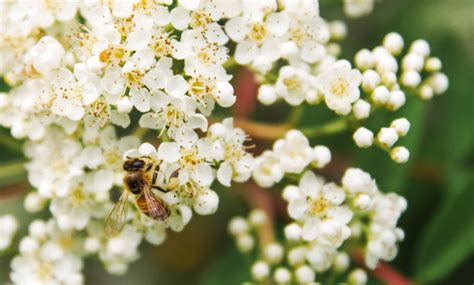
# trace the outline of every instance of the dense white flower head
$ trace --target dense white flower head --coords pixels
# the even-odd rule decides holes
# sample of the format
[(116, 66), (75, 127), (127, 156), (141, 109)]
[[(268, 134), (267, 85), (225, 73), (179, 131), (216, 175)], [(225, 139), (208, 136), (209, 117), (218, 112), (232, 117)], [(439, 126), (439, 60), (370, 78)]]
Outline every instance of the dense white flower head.
[[(329, 133), (358, 125), (353, 137), (358, 147), (366, 148), (372, 145), (384, 148), (396, 163), (407, 162), (410, 152), (403, 146), (394, 144), (408, 133), (411, 123), (405, 118), (397, 119), (379, 132), (375, 140), (373, 132), (358, 124), (382, 108), (396, 113), (409, 99), (406, 94), (415, 93), (425, 101), (445, 92), (450, 85), (440, 60), (432, 55), (429, 43), (420, 39), (408, 44), (395, 32), (387, 34), (379, 46), (357, 52), (353, 65), (341, 57), (341, 41), (350, 31), (342, 21), (328, 22), (320, 16), (319, 0), (171, 0), (59, 1), (40, 0), (36, 1), (3, 1), (0, 6), (0, 75), (8, 87), (0, 96), (0, 125), (8, 129), (14, 138), (24, 139), (25, 167), (30, 184), (35, 188), (25, 196), (24, 205), (28, 212), (48, 211), (52, 218), (48, 221), (34, 220), (29, 227), (29, 233), (19, 241), (19, 254), (12, 260), (10, 279), (15, 284), (84, 284), (83, 257), (96, 255), (110, 274), (122, 275), (140, 255), (139, 248), (143, 241), (158, 246), (165, 241), (168, 230), (182, 231), (194, 214), (209, 215), (217, 212), (220, 201), (217, 184), (227, 187), (253, 179), (259, 187), (280, 189), (291, 220), (284, 228), (284, 239), (260, 240), (260, 230), (272, 223), (273, 214), (267, 209), (254, 209), (248, 216), (231, 220), (229, 230), (242, 252), (261, 250), (251, 270), (255, 281), (314, 283), (318, 273), (334, 267), (341, 271), (349, 270), (343, 245), (349, 238), (364, 248), (367, 266), (373, 268), (379, 260), (391, 260), (396, 256), (398, 242), (403, 239), (403, 231), (397, 227), (397, 222), (407, 203), (401, 196), (380, 193), (371, 175), (359, 169), (349, 168), (344, 174), (341, 185), (325, 181), (318, 174), (333, 159), (329, 147), (311, 144), (312, 128), (298, 130), (297, 111), (270, 149), (261, 149), (258, 140), (254, 146), (240, 121), (228, 118), (216, 123), (216, 118), (229, 115), (229, 109), (241, 98), (245, 101), (247, 94), (235, 94), (232, 79), (243, 66), (255, 73), (257, 99), (266, 106), (283, 100), (292, 107), (322, 104), (343, 118), (320, 129)], [(123, 162), (132, 158), (145, 159), (155, 166), (142, 176), (150, 190), (169, 212), (165, 220), (153, 220), (134, 205), (138, 197), (127, 192), (124, 177), (131, 174)], [(113, 237), (106, 235), (106, 216), (115, 204), (129, 209), (122, 215), (123, 229)], [(0, 217), (0, 251), (12, 245), (18, 224), (11, 216)], [(374, 0), (343, 1), (343, 8), (348, 17), (361, 17), (373, 11)], [(357, 269), (348, 274), (349, 284), (365, 283), (366, 273)], [(118, 193), (127, 199), (115, 200)]]

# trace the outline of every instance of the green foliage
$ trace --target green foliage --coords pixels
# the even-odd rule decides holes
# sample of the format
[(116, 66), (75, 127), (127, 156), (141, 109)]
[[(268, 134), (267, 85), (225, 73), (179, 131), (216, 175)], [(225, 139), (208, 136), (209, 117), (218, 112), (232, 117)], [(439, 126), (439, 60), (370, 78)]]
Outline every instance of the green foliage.
[(432, 219), (418, 242), (418, 252), (415, 260), (415, 264), (418, 280), (424, 282), (439, 282), (444, 277), (454, 270), (459, 264), (474, 253), (474, 219), (472, 215), (472, 204), (474, 200), (474, 177), (469, 177), (463, 176), (458, 179), (470, 180), (469, 186), (462, 189), (447, 189), (460, 192), (457, 196), (452, 196), (446, 199), (436, 214)]

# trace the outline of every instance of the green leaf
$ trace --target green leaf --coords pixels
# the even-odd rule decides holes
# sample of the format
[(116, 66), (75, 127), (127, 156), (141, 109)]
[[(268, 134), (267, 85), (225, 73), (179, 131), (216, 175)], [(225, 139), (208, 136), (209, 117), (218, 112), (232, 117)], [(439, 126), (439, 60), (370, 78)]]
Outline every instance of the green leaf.
[(472, 215), (472, 209), (474, 198), (474, 178), (460, 174), (459, 179), (463, 177), (470, 180), (468, 184), (462, 183), (456, 185), (464, 185), (462, 190), (451, 189), (460, 193), (457, 195), (450, 195), (444, 202), (436, 215), (435, 215), (420, 239), (417, 246), (418, 250), (415, 260), (416, 276), (419, 281), (424, 282), (439, 282), (466, 259), (474, 253), (474, 219)]
[(241, 284), (245, 282), (249, 282), (251, 280), (249, 275), (250, 265), (250, 260), (246, 259), (244, 255), (238, 252), (235, 246), (231, 245), (231, 247), (226, 250), (222, 256), (216, 258), (209, 268), (205, 271), (201, 280), (200, 284), (205, 285), (237, 284)]

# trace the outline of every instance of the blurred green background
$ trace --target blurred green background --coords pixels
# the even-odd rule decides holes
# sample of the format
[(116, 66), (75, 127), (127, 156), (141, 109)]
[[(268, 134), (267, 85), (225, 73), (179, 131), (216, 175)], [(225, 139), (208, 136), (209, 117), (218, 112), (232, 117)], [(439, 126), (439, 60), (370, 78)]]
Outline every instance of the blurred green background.
[[(336, 158), (329, 168), (336, 169), (328, 174), (338, 182), (343, 170), (333, 164), (341, 161), (370, 172), (377, 181), (380, 189), (386, 192), (397, 192), (407, 198), (409, 207), (402, 217), (400, 225), (405, 231), (407, 239), (401, 244), (398, 257), (392, 263), (394, 267), (412, 280), (422, 284), (472, 284), (474, 277), (474, 99), (473, 89), (474, 84), (474, 1), (468, 0), (388, 0), (376, 2), (374, 13), (366, 18), (348, 21), (349, 36), (343, 44), (343, 56), (351, 60), (358, 49), (371, 48), (380, 43), (384, 34), (393, 31), (400, 32), (407, 43), (419, 38), (425, 38), (431, 45), (432, 55), (438, 56), (443, 61), (443, 70), (450, 78), (450, 87), (446, 93), (426, 103), (414, 97), (409, 97), (406, 105), (396, 114), (384, 113), (377, 114), (377, 121), (367, 123), (374, 129), (378, 126), (386, 125), (395, 118), (405, 116), (411, 121), (412, 126), (409, 135), (400, 142), (411, 150), (411, 162), (402, 166), (394, 164), (386, 154), (375, 148), (360, 151), (352, 144), (350, 132), (335, 137), (318, 139), (311, 142), (331, 146)], [(190, 225), (181, 233), (172, 233), (161, 247), (142, 246), (143, 257), (131, 266), (129, 274), (122, 277), (113, 277), (106, 274), (97, 260), (89, 260), (85, 268), (87, 284), (237, 284), (248, 279), (249, 260), (238, 253), (226, 232), (226, 223), (232, 215), (246, 213), (247, 207), (233, 190), (220, 189), (221, 205), (216, 214), (208, 217), (194, 217)], [(28, 188), (21, 176), (8, 180), (2, 179), (15, 169), (2, 169), (0, 176), (0, 214), (13, 213), (22, 220), (21, 235), (25, 233), (28, 221), (33, 218), (22, 210), (22, 201)], [(15, 148), (15, 142), (8, 138), (8, 132), (2, 129), (0, 133), (0, 152), (1, 164), (6, 164), (21, 158), (21, 154)], [(341, 1), (321, 0), (321, 15), (328, 20), (343, 19), (341, 11)], [(319, 123), (327, 117), (320, 107), (305, 108), (301, 125), (306, 126)], [(8, 281), (9, 261), (14, 252), (0, 254), (0, 285)]]

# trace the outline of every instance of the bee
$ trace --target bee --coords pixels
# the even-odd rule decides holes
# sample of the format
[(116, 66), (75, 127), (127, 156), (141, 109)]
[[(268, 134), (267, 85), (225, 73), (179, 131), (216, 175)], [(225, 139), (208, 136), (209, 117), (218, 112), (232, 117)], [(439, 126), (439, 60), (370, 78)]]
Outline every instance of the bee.
[(167, 191), (154, 184), (156, 183), (161, 163), (157, 163), (148, 156), (135, 157), (137, 158), (128, 157), (124, 163), (123, 168), (125, 172), (124, 179), (124, 190), (119, 199), (111, 211), (106, 221), (105, 231), (108, 236), (113, 236), (119, 233), (124, 227), (128, 210), (128, 197), (130, 193), (135, 196), (135, 202), (136, 206), (140, 212), (153, 219), (160, 221), (166, 220), (169, 215), (168, 205), (151, 191), (151, 187), (164, 192)]

